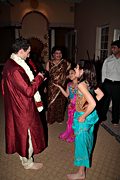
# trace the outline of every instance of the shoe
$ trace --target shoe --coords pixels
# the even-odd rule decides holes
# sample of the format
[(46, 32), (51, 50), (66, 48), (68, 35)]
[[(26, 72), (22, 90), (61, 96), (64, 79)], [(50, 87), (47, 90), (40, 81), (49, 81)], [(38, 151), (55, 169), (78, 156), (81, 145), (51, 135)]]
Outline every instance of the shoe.
[(24, 166), (24, 168), (28, 170), (32, 169), (33, 170), (37, 170), (43, 167), (43, 164), (41, 163), (32, 163), (28, 166)]
[(66, 142), (70, 143), (74, 142), (75, 139), (73, 138), (69, 138), (65, 140), (67, 141)]
[(114, 125), (112, 126), (118, 127), (120, 125), (116, 123), (111, 123)]
[(70, 180), (78, 180), (85, 179), (85, 174), (76, 173), (74, 174), (67, 174), (67, 178)]
[(58, 122), (58, 124), (64, 124), (62, 122)]
[(114, 123), (112, 120), (111, 122), (114, 126), (118, 126), (119, 124), (118, 123)]

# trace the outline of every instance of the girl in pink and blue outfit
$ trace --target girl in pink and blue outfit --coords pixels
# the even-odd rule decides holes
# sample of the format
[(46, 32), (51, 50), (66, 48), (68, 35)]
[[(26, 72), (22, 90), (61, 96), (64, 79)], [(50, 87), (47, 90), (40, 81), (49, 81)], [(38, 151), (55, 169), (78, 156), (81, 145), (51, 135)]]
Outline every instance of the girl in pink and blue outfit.
[(58, 88), (59, 86), (59, 88), (65, 97), (69, 98), (68, 111), (68, 117), (66, 130), (64, 132), (60, 133), (59, 138), (68, 142), (73, 142), (74, 140), (74, 132), (72, 128), (74, 113), (76, 109), (75, 108), (76, 100), (77, 84), (78, 84), (77, 79), (75, 76), (75, 71), (72, 69), (70, 69), (69, 72), (69, 79), (72, 81), (67, 84), (67, 88), (66, 91), (59, 85), (55, 84)]

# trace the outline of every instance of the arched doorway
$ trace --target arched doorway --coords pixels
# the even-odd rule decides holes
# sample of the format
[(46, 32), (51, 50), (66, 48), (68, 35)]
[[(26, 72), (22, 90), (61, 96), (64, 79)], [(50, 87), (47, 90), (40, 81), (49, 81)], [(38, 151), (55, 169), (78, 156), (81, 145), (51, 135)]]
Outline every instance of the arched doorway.
[(32, 50), (37, 52), (39, 54), (40, 58), (42, 53), (43, 62), (44, 60), (45, 64), (48, 59), (49, 46), (48, 41), (48, 23), (49, 25), (47, 18), (41, 13), (36, 11), (32, 11), (28, 13), (22, 18), (20, 33), (20, 37), (21, 36), (25, 38), (30, 39), (31, 44), (32, 48)]

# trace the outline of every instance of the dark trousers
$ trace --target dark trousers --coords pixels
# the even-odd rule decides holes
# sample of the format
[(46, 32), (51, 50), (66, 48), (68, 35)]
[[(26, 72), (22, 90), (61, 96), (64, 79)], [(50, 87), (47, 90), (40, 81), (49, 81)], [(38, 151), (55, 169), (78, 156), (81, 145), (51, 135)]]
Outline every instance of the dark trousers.
[(100, 102), (97, 109), (98, 109), (98, 114), (101, 120), (103, 120), (107, 119), (107, 112), (109, 108), (110, 102), (111, 99), (112, 101), (112, 123), (117, 123), (115, 124), (119, 123), (120, 106), (120, 81), (113, 81), (106, 79), (105, 80), (102, 86), (102, 89), (104, 93), (104, 96)]
[(46, 148), (48, 145), (48, 128), (46, 118), (45, 112), (46, 113), (45, 109), (44, 109), (40, 112), (39, 113), (40, 117), (43, 127), (45, 139)]

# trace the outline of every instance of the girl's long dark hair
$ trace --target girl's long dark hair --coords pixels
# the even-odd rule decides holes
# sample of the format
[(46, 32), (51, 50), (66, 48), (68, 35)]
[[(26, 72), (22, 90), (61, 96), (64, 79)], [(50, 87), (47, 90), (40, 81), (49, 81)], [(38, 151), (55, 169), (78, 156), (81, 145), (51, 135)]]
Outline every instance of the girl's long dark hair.
[(82, 61), (78, 61), (77, 64), (78, 64), (80, 69), (83, 69), (84, 72), (81, 78), (80, 79), (80, 83), (81, 81), (85, 81), (89, 84), (89, 88), (92, 89), (96, 89), (97, 88), (97, 84), (96, 73), (95, 67), (93, 63), (94, 62)]

